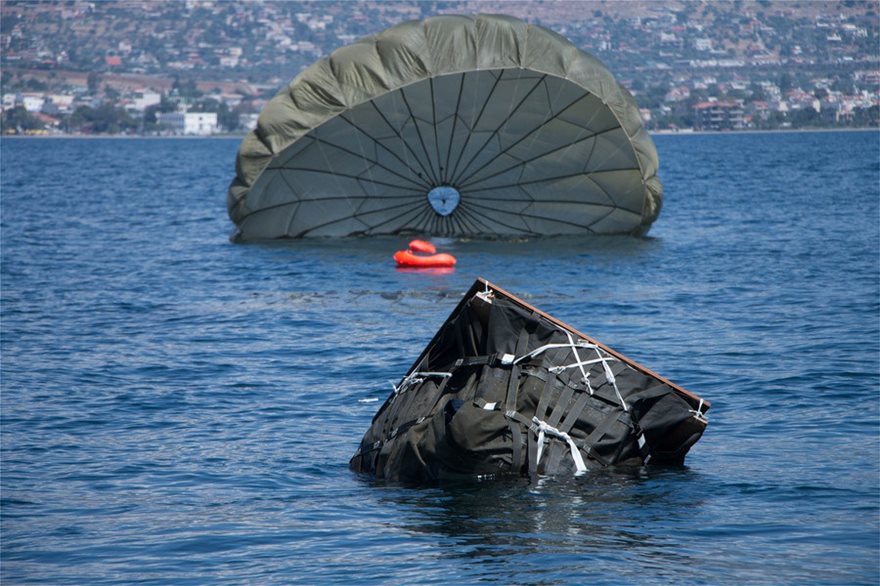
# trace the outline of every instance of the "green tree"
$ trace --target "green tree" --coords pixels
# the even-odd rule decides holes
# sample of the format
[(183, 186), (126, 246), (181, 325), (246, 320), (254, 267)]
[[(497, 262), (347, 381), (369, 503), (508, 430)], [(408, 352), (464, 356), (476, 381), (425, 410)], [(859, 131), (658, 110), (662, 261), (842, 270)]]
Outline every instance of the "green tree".
[(89, 133), (113, 134), (136, 131), (139, 123), (131, 117), (124, 109), (118, 108), (111, 103), (106, 103), (96, 109), (86, 106), (79, 107), (71, 116), (68, 123), (69, 129)]
[(3, 133), (14, 132), (21, 132), (29, 130), (33, 130), (43, 128), (42, 123), (28, 112), (23, 106), (20, 105), (5, 112), (2, 119), (2, 129)]
[(97, 93), (101, 79), (101, 75), (95, 72), (88, 73), (87, 82), (88, 90), (91, 95), (95, 95)]
[(157, 124), (157, 113), (165, 113), (177, 111), (177, 103), (163, 93), (159, 104), (147, 107), (145, 110), (143, 118), (145, 125), (153, 125)]
[(172, 93), (184, 98), (188, 98), (195, 99), (199, 98), (204, 94), (197, 87), (197, 82), (192, 78), (182, 81), (176, 75), (172, 87)]
[(794, 83), (794, 79), (790, 73), (785, 72), (780, 75), (778, 84), (780, 91), (784, 94), (792, 88)]

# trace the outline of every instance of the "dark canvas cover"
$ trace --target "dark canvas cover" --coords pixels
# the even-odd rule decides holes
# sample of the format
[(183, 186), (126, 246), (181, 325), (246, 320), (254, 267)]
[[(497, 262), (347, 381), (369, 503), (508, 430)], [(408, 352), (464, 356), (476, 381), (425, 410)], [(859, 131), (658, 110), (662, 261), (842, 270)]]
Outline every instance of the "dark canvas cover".
[(581, 474), (598, 467), (652, 463), (682, 464), (686, 453), (705, 430), (708, 403), (483, 280), (477, 281), (375, 416), (351, 462), (352, 469), (392, 481), (431, 482), (444, 479)]

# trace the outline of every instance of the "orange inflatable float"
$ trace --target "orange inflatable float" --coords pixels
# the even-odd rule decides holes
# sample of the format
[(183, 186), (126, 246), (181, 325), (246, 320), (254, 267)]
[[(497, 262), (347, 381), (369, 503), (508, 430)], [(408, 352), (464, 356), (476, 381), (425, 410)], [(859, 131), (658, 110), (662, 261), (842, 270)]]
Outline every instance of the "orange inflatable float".
[[(414, 240), (409, 243), (409, 249), (396, 252), (393, 257), (398, 267), (417, 268), (424, 268), (453, 267), (456, 263), (456, 258), (450, 254), (442, 253), (436, 253), (436, 249), (433, 244), (420, 240)], [(415, 254), (418, 252), (428, 254)]]
[(436, 254), (436, 248), (432, 243), (422, 240), (412, 240), (409, 244), (409, 250), (416, 252), (424, 253), (429, 254)]

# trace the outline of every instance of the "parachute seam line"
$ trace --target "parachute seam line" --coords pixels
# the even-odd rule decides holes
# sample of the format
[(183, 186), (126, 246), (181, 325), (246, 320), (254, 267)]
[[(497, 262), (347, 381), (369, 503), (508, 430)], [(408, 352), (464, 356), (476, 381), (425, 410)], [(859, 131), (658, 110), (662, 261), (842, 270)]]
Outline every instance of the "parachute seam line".
[[(284, 168), (287, 163), (293, 158), (305, 150), (313, 144), (314, 144), (314, 137), (308, 134), (306, 134), (287, 147), (265, 167), (263, 171)], [(299, 144), (302, 142), (308, 142), (300, 150), (295, 153), (286, 156), (283, 162), (280, 161), (281, 155), (294, 146)]]
[[(374, 101), (370, 99), (370, 104), (388, 126), (394, 133), (397, 138), (411, 154), (418, 165), (427, 177), (429, 174), (427, 170), (419, 159), (415, 152), (406, 140), (402, 136), (398, 130), (389, 122), (387, 118), (376, 105)], [(398, 155), (397, 158), (411, 171), (415, 171), (412, 164), (408, 160), (403, 162)], [(416, 172), (416, 175), (420, 177), (425, 187), (430, 187), (430, 182), (421, 177), (420, 173)], [(382, 144), (378, 140), (377, 143)], [(401, 89), (401, 96), (402, 94), (402, 87)]]
[(426, 231), (430, 219), (428, 216), (429, 212), (430, 214), (431, 208), (427, 206), (412, 220), (414, 227), (414, 229), (419, 230), (419, 226), (423, 221), (425, 223)]
[[(377, 161), (369, 161), (377, 166), (386, 170), (393, 175), (411, 183), (418, 187), (424, 187), (413, 180), (396, 172), (390, 168)], [(333, 148), (335, 148), (353, 156), (357, 156), (357, 154), (352, 151), (341, 146), (323, 139), (315, 138), (315, 141), (320, 144), (325, 144)]]
[(426, 229), (432, 232), (437, 230), (438, 220), (441, 216), (435, 213), (431, 215), (429, 210), (434, 209), (429, 206), (428, 210), (429, 216), (426, 222)]
[[(613, 208), (599, 218), (592, 222), (591, 221), (590, 227), (591, 227), (603, 221), (609, 217), (614, 213), (615, 209), (624, 209), (622, 208)], [(635, 213), (630, 210), (624, 210), (626, 211), (635, 215)]]
[(483, 221), (481, 217), (475, 213), (467, 209), (462, 210), (463, 217), (465, 217), (475, 228), (481, 225), (486, 229), (490, 231), (494, 231), (491, 226), (487, 223)]
[(462, 185), (462, 189), (468, 188), (471, 185), (475, 185), (511, 170), (518, 166), (530, 163), (565, 149), (615, 130), (620, 129), (620, 127), (613, 128), (604, 130), (576, 140), (567, 144), (560, 146), (528, 159), (522, 160), (518, 163), (493, 174), (466, 185)]
[[(523, 211), (537, 204), (564, 204), (602, 208), (612, 208), (612, 211), (617, 209), (628, 212), (634, 215), (640, 215), (638, 212), (617, 206), (613, 204), (571, 201), (559, 200), (539, 200), (530, 202), (528, 206)], [(470, 201), (487, 202), (504, 202), (509, 200), (500, 198), (482, 198), (476, 197), (474, 198), (470, 198)]]
[(436, 109), (436, 104), (434, 90), (434, 79), (432, 76), (429, 80), (429, 84), (431, 97), (432, 107), (433, 131), (434, 136), (436, 160), (438, 168), (438, 182), (442, 182), (442, 174), (440, 162), (440, 155), (439, 138), (437, 130), (438, 125)]
[(586, 179), (598, 187), (608, 199), (616, 207), (621, 207), (617, 203), (615, 199), (607, 191), (602, 185), (592, 178), (590, 174), (586, 174), (584, 179)]
[[(377, 144), (375, 140), (363, 133), (369, 141), (372, 141), (373, 147), (372, 157), (368, 157), (363, 144), (360, 133), (355, 134), (357, 142), (362, 154), (362, 157), (368, 161), (374, 160), (378, 160)], [(367, 167), (367, 174), (371, 183), (372, 181), (372, 170), (375, 165), (375, 162)], [(367, 203), (365, 198), (355, 210), (356, 214)], [(360, 181), (358, 181), (358, 186), (362, 191), (364, 196), (367, 196), (366, 191)], [(349, 121), (343, 118), (347, 122)]]
[[(353, 219), (354, 218), (353, 214), (345, 217), (341, 218), (334, 219), (334, 220), (315, 225), (301, 231), (294, 236), (296, 238), (301, 238), (309, 233), (324, 227), (337, 223)], [(367, 223), (357, 219), (365, 228), (369, 229), (369, 225)]]
[[(591, 139), (596, 138), (606, 133), (619, 129), (620, 127), (607, 129), (575, 140), (566, 144), (558, 146), (532, 158), (521, 160), (516, 164), (501, 170), (491, 175), (476, 180), (468, 184), (461, 185), (463, 190), (471, 186), (476, 185), (512, 170), (519, 166), (523, 166), (543, 158)], [(553, 178), (534, 180), (527, 182), (520, 182), (517, 184), (526, 184), (536, 182), (545, 181)], [(582, 169), (581, 171), (570, 176), (588, 173)], [(520, 178), (523, 176), (521, 172)]]
[[(418, 189), (420, 195), (422, 186), (418, 185), (412, 186), (401, 185), (374, 179), (369, 179), (359, 175), (355, 175), (341, 172), (336, 172), (324, 169), (318, 169), (299, 167), (288, 167), (277, 171), (289, 170), (290, 171), (297, 171), (309, 173), (323, 174), (354, 179), (360, 181), (365, 181), (379, 185), (405, 190)], [(378, 197), (391, 197), (389, 196), (375, 196)]]
[[(291, 205), (296, 205), (302, 203), (331, 201), (349, 199), (349, 196), (331, 196), (329, 197), (325, 197), (312, 199), (291, 201), (264, 207), (253, 211), (243, 218), (242, 220), (246, 219), (251, 216), (268, 211), (278, 210), (279, 209)], [(416, 194), (411, 196), (378, 196), (374, 198), (370, 196), (363, 196), (367, 199), (390, 199), (417, 198), (421, 194)], [(417, 201), (411, 202), (414, 205), (421, 203)]]
[[(324, 161), (326, 168), (333, 170), (334, 164), (332, 163), (325, 148), (319, 148), (317, 149)], [(376, 164), (368, 158), (364, 152), (359, 140), (358, 141), (358, 146), (360, 150), (360, 159), (368, 162), (367, 171), (373, 166), (368, 163)], [(344, 192), (348, 190), (342, 190), (346, 200), (349, 204), (351, 208), (351, 201), (347, 193)], [(359, 183), (357, 183), (358, 188), (363, 191), (363, 186)], [(335, 143), (330, 143), (329, 141), (323, 141), (332, 146)], [(334, 171), (334, 176), (338, 175)], [(354, 136), (357, 136), (356, 132)], [(309, 229), (310, 232), (313, 229)]]
[[(492, 186), (466, 190), (469, 194), (477, 192), (493, 190), (497, 188), (521, 186), (522, 185), (529, 185), (560, 179), (582, 176), (588, 176), (594, 174), (612, 173), (617, 172), (636, 171), (638, 169), (632, 168), (620, 168), (600, 170), (590, 172), (586, 171), (579, 171), (572, 173), (539, 179), (535, 179), (527, 181), (518, 181), (515, 183), (504, 184), (497, 186)], [(480, 179), (480, 182), (485, 181)]]
[[(502, 155), (507, 153), (529, 137), (542, 130), (547, 123), (557, 118), (589, 94), (589, 92), (585, 92), (584, 94), (578, 97), (554, 115), (543, 120), (538, 126), (534, 128), (514, 143), (499, 153), (491, 160), (464, 179), (463, 182), (468, 181), (485, 168), (493, 163)], [(549, 97), (549, 90), (544, 82), (543, 84), (548, 94), (548, 103), (550, 102)], [(543, 78), (546, 79), (546, 73)]]
[[(290, 234), (295, 220), (298, 209), (298, 205), (291, 211), (291, 216), (287, 223), (285, 234)], [(282, 171), (278, 174), (281, 176), (282, 180), (287, 186), (291, 194), (293, 194), (299, 197), (299, 194), (293, 188), (289, 182)], [(296, 201), (299, 203), (300, 199)]]
[[(475, 228), (481, 225), (490, 232), (493, 231), (491, 227), (480, 220), (480, 219), (477, 215), (466, 209), (461, 209), (460, 213), (461, 213), (463, 219), (465, 219)], [(475, 233), (479, 232), (475, 229)]]
[(432, 213), (433, 209), (429, 206), (426, 210), (426, 216), (425, 227), (430, 233), (434, 233), (439, 230), (439, 222), (442, 217), (437, 215), (436, 213)]
[(435, 213), (435, 216), (433, 220), (433, 225), (432, 229), (439, 234), (443, 234), (448, 227), (450, 216), (440, 216)]
[[(490, 227), (487, 223), (481, 221), (481, 219), (471, 211), (464, 209), (460, 214), (462, 223), (470, 229), (472, 234), (480, 234), (483, 230), (492, 231)], [(479, 227), (482, 226), (482, 229)]]
[(422, 230), (421, 225), (424, 224), (426, 231), (428, 225), (430, 221), (430, 217), (428, 215), (430, 212), (430, 208), (426, 207), (412, 220), (414, 229), (418, 231), (418, 230)]
[(370, 228), (370, 230), (374, 230), (380, 227), (395, 221), (402, 217), (406, 215), (411, 212), (404, 212), (385, 221), (375, 225)]
[[(479, 123), (485, 111), (486, 107), (491, 99), (500, 80), (500, 75), (499, 78), (495, 78), (494, 84), (485, 99), (478, 115), (472, 127), (469, 126), (469, 132), (466, 138), (466, 140), (460, 152), (451, 176), (454, 182), (457, 173), (458, 167), (461, 162), (461, 159), (469, 144), (470, 139)], [(489, 73), (492, 73), (490, 69)]]
[[(472, 215), (473, 221), (477, 221), (483, 225), (488, 227), (483, 220), (487, 220), (515, 231), (519, 233), (532, 233), (530, 227), (524, 223), (525, 228), (511, 225), (499, 219), (486, 214), (481, 215), (475, 211), (467, 209), (468, 213)], [(466, 206), (470, 207), (470, 204), (461, 204)], [(497, 229), (490, 229), (493, 231), (497, 231)]]
[(375, 210), (355, 213), (350, 217), (360, 218), (374, 214), (407, 207), (415, 207), (420, 205), (419, 201), (418, 202), (410, 203), (400, 204), (393, 206), (386, 207), (379, 210)]
[(453, 115), (453, 123), (452, 132), (450, 136), (447, 152), (446, 160), (444, 169), (445, 171), (444, 181), (448, 183), (450, 180), (451, 175), (449, 175), (449, 163), (451, 156), (451, 151), (457, 129), (459, 117), (459, 111), (462, 97), (465, 74), (461, 72), (458, 95), (456, 103), (455, 113)]
[(437, 232), (443, 234), (444, 230), (448, 230), (451, 228), (450, 224), (452, 224), (452, 216), (437, 216), (435, 219), (435, 223)]
[[(594, 140), (590, 147), (590, 151), (584, 164), (583, 169), (586, 174), (586, 178), (593, 182), (594, 184), (599, 185), (589, 176), (593, 173), (587, 171), (587, 169), (590, 165), (590, 163), (596, 151), (595, 151), (598, 140)], [(602, 190), (604, 194), (608, 197), (610, 201), (616, 204), (616, 200), (609, 195), (603, 188)]]
[[(385, 139), (377, 138), (352, 122), (340, 113), (339, 117), (351, 126), (352, 128), (361, 133), (374, 142), (377, 147), (380, 146), (400, 162), (408, 169), (412, 170), (409, 162), (405, 161), (381, 141)], [(378, 150), (376, 156), (376, 161), (370, 161), (391, 172), (402, 179), (410, 182), (419, 187), (428, 187), (427, 182), (421, 182), (425, 185), (421, 185), (415, 180), (395, 172), (388, 167), (378, 162)], [(329, 144), (335, 146), (335, 144), (322, 139)], [(400, 139), (399, 135), (397, 138)]]
[(471, 203), (475, 207), (481, 207), (488, 210), (492, 210), (496, 212), (519, 217), (525, 217), (539, 220), (555, 222), (557, 223), (574, 226), (592, 232), (589, 225), (584, 225), (574, 222), (556, 219), (535, 214), (527, 214), (523, 212), (517, 213), (500, 210), (479, 204)]
[(427, 148), (418, 123), (419, 122), (413, 112), (409, 104), (405, 92), (401, 89), (401, 94), (404, 103), (409, 113), (414, 126), (427, 162), (430, 168), (429, 177), (434, 184), (438, 184), (438, 181), (433, 168), (430, 154), (428, 153)]
[(439, 233), (444, 235), (453, 232), (451, 231), (455, 228), (455, 224), (452, 216), (447, 216), (443, 217), (436, 217), (437, 228), (436, 229)]
[(474, 224), (470, 219), (467, 214), (457, 214), (457, 220), (462, 228), (462, 234), (473, 234), (479, 232), (475, 228)]
[[(535, 84), (512, 110), (508, 114), (501, 123), (479, 149), (481, 151), (497, 136), (500, 130), (508, 124), (521, 107), (538, 87), (544, 83), (547, 75), (542, 75)], [(463, 176), (477, 158), (475, 156), (461, 172)], [(473, 174), (459, 180), (459, 176), (454, 179), (455, 182), (465, 183)], [(515, 83), (518, 84), (522, 79), (516, 79)], [(499, 147), (501, 146), (499, 139)], [(499, 158), (496, 155), (495, 159)]]
[(465, 225), (462, 218), (459, 218), (457, 214), (452, 214), (454, 215), (449, 216), (451, 223), (459, 227), (459, 233), (467, 233), (469, 229)]
[(298, 209), (298, 206), (293, 209), (291, 213), (290, 218), (288, 222), (285, 230), (285, 234), (290, 234), (292, 231), (293, 225), (296, 218), (297, 213)]
[(489, 217), (492, 221), (519, 232), (534, 233), (534, 232), (528, 224), (523, 221), (521, 214), (517, 214), (510, 212), (501, 211), (493, 208), (476, 204), (470, 203), (466, 204), (475, 208), (480, 208), (494, 212), (507, 214), (519, 218), (525, 226), (525, 229), (516, 227), (506, 223), (488, 214), (484, 214), (484, 216)]
[[(355, 219), (363, 224), (368, 230), (371, 229), (371, 224), (360, 219), (361, 217), (376, 213), (382, 212), (393, 209), (410, 206), (419, 205), (416, 203), (411, 204), (400, 204), (388, 207), (381, 210), (376, 210), (365, 212), (358, 212), (346, 217), (337, 219), (313, 226), (301, 232), (300, 234), (305, 234), (330, 225), (351, 219)], [(342, 199), (341, 197), (335, 199)]]

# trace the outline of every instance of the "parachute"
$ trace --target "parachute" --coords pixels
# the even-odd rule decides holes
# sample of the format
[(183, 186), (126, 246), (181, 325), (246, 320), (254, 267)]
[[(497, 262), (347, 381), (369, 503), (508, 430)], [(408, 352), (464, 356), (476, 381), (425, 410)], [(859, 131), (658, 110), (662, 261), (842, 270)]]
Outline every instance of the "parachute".
[(407, 22), (339, 49), (305, 69), (269, 102), (260, 115), (256, 129), (243, 140), (236, 160), (236, 175), (228, 191), (228, 209), (240, 239), (409, 234), (480, 238), (594, 234), (645, 234), (661, 209), (662, 191), (655, 145), (642, 126), (636, 101), (600, 62), (554, 32), (505, 15), (439, 16)]

